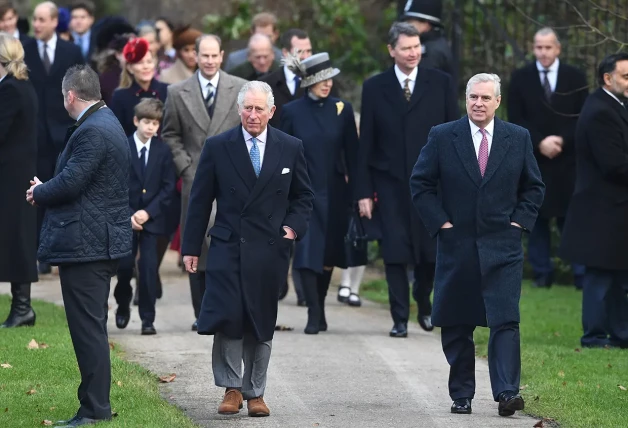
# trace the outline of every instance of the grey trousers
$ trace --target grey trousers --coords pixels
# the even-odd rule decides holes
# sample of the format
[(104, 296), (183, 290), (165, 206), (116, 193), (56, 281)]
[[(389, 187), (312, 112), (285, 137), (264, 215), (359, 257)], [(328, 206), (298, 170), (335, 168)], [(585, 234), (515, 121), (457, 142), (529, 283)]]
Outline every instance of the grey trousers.
[[(232, 339), (220, 333), (215, 333), (212, 354), (212, 367), (216, 386), (227, 388), (236, 388), (240, 389), (244, 399), (247, 400), (263, 396), (265, 391), (267, 375), (272, 346), (272, 341), (258, 342), (253, 334), (245, 333), (243, 339)], [(242, 363), (244, 363), (244, 371), (242, 375)]]

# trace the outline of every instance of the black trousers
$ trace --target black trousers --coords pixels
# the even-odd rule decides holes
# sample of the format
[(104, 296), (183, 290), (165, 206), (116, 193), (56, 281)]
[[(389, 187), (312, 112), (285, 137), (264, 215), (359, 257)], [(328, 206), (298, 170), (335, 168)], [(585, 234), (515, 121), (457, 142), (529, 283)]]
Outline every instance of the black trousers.
[(159, 236), (143, 231), (140, 232), (134, 232), (133, 241), (133, 251), (132, 255), (120, 261), (118, 272), (118, 282), (114, 291), (114, 296), (119, 307), (119, 311), (123, 312), (129, 309), (133, 295), (133, 291), (131, 285), (138, 248), (140, 253), (137, 264), (138, 270), (139, 314), (143, 323), (152, 324), (155, 320), (155, 305), (157, 293), (157, 283), (159, 264), (157, 242)]
[(81, 382), (77, 392), (80, 405), (77, 416), (95, 419), (111, 419), (110, 395), (111, 375), (110, 353), (107, 329), (108, 301), (111, 277), (116, 273), (118, 262), (114, 260), (66, 264), (59, 265), (59, 274), (67, 321), (81, 376)]
[(584, 347), (628, 346), (628, 299), (626, 295), (628, 284), (628, 271), (613, 271), (587, 267), (584, 274), (583, 285), (582, 315), (583, 333), (580, 344)]
[[(391, 315), (395, 324), (401, 323), (407, 324), (409, 318), (410, 306), (409, 280), (407, 270), (407, 266), (403, 264), (386, 264), (385, 269), (386, 279), (388, 286), (390, 307)], [(435, 263), (421, 263), (414, 266), (414, 272), (413, 297), (418, 304), (419, 314), (424, 315), (431, 315), (431, 309), (430, 296), (432, 292), (435, 272)]]
[(205, 291), (205, 271), (198, 271), (195, 273), (189, 273), (189, 281), (192, 301), (195, 317), (198, 320), (201, 308), (203, 298)]
[[(519, 392), (521, 364), (520, 351), (520, 336), (518, 323), (509, 323), (498, 327), (490, 329), (488, 352), (489, 374), (494, 401), (499, 401), (499, 395), (505, 391)], [(450, 367), (449, 386), (449, 392), (452, 400), (464, 398), (474, 398), (475, 390), (475, 348), (473, 338), (475, 326), (467, 325), (441, 327), (441, 338), (443, 350)]]

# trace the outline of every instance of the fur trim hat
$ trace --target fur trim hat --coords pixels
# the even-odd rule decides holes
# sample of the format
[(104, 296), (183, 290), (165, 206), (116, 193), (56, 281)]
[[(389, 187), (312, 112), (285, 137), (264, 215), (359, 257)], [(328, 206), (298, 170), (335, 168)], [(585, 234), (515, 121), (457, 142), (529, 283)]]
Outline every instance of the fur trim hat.
[(143, 38), (135, 38), (128, 41), (123, 50), (123, 55), (125, 59), (128, 64), (134, 64), (140, 62), (146, 55), (149, 49), (149, 43)]
[(173, 32), (173, 46), (175, 50), (179, 50), (186, 46), (195, 44), (197, 39), (202, 35), (201, 31), (195, 29), (188, 25), (181, 28), (177, 29)]

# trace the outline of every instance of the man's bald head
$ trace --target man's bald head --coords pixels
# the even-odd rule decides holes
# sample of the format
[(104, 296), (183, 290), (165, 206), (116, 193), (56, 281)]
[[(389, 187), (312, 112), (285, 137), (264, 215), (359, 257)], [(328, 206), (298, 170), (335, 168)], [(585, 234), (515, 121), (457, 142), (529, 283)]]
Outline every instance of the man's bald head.
[(268, 36), (261, 34), (253, 34), (249, 40), (248, 49), (248, 59), (249, 61), (258, 73), (267, 73), (270, 69), (275, 58), (271, 40)]
[(40, 4), (35, 8), (32, 21), (35, 37), (43, 42), (47, 42), (54, 36), (58, 23), (58, 9), (55, 3), (47, 1)]

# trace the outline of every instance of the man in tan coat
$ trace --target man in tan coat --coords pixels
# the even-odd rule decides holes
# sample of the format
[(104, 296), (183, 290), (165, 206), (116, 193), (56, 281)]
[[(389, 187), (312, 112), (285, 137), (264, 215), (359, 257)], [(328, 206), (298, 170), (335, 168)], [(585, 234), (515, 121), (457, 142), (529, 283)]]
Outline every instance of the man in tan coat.
[[(184, 232), (190, 192), (203, 145), (206, 139), (221, 133), (234, 127), (240, 122), (237, 106), (237, 95), (246, 80), (232, 76), (221, 70), (224, 52), (221, 48), (221, 39), (214, 35), (203, 35), (196, 40), (198, 70), (192, 77), (174, 85), (169, 86), (163, 125), (162, 138), (171, 148), (177, 173), (183, 179), (182, 192), (181, 229)], [(206, 236), (202, 249), (197, 272), (190, 274), (190, 285), (195, 317), (198, 318), (205, 287), (205, 261), (210, 239)], [(214, 220), (212, 215), (208, 228), (212, 225)], [(196, 320), (191, 329), (197, 330)]]

